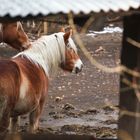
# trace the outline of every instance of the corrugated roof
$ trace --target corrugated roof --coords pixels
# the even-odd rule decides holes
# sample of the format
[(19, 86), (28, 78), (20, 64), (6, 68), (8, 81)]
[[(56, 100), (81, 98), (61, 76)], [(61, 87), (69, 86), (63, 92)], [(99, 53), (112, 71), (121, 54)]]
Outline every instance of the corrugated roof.
[(121, 10), (126, 11), (127, 11), (131, 8), (132, 8), (136, 9), (140, 7), (140, 0), (60, 0), (62, 1), (58, 0), (0, 0), (0, 17), (7, 16), (5, 15), (10, 15), (11, 17), (22, 16), (20, 17), (25, 17), (29, 15), (31, 15), (35, 16), (39, 14), (45, 15), (52, 14), (60, 13), (61, 12), (66, 14), (70, 12), (71, 10), (75, 14), (82, 12), (85, 14), (87, 14), (91, 12), (100, 12), (101, 10), (105, 12), (107, 12), (111, 10), (115, 12), (117, 12)]

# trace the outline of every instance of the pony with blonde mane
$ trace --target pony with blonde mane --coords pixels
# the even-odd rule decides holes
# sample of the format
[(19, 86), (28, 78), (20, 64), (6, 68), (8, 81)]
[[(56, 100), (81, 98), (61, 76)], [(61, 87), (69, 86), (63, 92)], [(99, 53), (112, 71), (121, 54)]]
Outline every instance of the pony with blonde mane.
[(12, 47), (16, 49), (17, 50), (22, 51), (29, 48), (31, 45), (28, 37), (26, 33), (25, 33), (23, 28), (21, 22), (13, 22), (11, 23), (1, 23), (0, 26), (0, 42), (4, 42), (8, 44)]
[(61, 32), (46, 36), (43, 36), (33, 43), (31, 48), (22, 52), (21, 52), (12, 58), (4, 60), (0, 60), (0, 132), (4, 132), (8, 128), (9, 124), (10, 116), (12, 119), (11, 130), (16, 132), (17, 126), (18, 116), (29, 113), (30, 132), (34, 132), (38, 129), (39, 125), (39, 120), (45, 101), (48, 91), (49, 76), (54, 73), (57, 69), (59, 67), (63, 69), (68, 71), (77, 73), (82, 70), (83, 64), (78, 55), (76, 46), (71, 37), (72, 32), (71, 30), (66, 33)]

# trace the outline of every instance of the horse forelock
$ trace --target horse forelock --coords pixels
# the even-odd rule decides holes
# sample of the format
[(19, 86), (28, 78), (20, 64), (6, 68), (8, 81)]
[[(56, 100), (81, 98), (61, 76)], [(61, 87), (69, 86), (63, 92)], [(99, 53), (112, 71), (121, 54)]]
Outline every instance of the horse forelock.
[[(76, 45), (71, 37), (69, 37), (67, 46), (71, 48), (77, 53), (77, 49)], [(63, 31), (62, 33), (60, 32), (63, 36), (65, 33)]]
[(68, 43), (69, 47), (71, 47), (77, 54), (77, 48), (73, 40), (71, 39), (73, 38), (69, 38)]
[[(27, 57), (31, 62), (38, 66), (41, 66), (44, 70), (46, 74), (48, 76), (56, 71), (59, 65), (62, 61), (65, 61), (65, 45), (63, 35), (62, 33), (56, 33), (51, 35), (45, 36), (43, 36), (36, 41), (32, 43), (32, 47), (27, 50), (26, 50), (23, 52), (21, 52), (17, 55), (14, 57), (21, 56), (21, 57), (23, 56)], [(57, 39), (56, 37), (55, 35), (57, 35)]]

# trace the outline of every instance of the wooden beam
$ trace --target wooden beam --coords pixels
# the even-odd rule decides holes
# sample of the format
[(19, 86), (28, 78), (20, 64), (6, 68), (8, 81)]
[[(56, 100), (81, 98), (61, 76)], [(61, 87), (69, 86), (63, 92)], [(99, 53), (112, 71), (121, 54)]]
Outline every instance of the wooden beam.
[[(19, 133), (15, 134), (10, 134), (2, 136), (1, 137), (0, 139), (3, 140), (18, 140), (16, 139), (21, 140), (98, 140), (96, 139), (92, 136), (88, 136), (82, 135), (84, 136), (80, 135), (64, 135), (48, 134), (43, 134), (39, 133), (41, 134), (36, 134), (22, 133)], [(101, 139), (104, 140), (106, 139)]]

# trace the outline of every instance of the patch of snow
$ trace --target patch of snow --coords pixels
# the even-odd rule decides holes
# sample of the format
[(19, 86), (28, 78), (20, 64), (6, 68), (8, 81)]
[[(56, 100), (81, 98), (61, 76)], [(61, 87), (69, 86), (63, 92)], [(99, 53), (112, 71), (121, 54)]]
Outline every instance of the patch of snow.
[(90, 31), (92, 30), (88, 31), (91, 32), (87, 34), (87, 36), (91, 36), (94, 37), (98, 34), (102, 34), (111, 33), (115, 33), (113, 32), (118, 33), (122, 33), (123, 31), (123, 29), (119, 27), (115, 27), (107, 26), (108, 27), (104, 27), (103, 31)]

